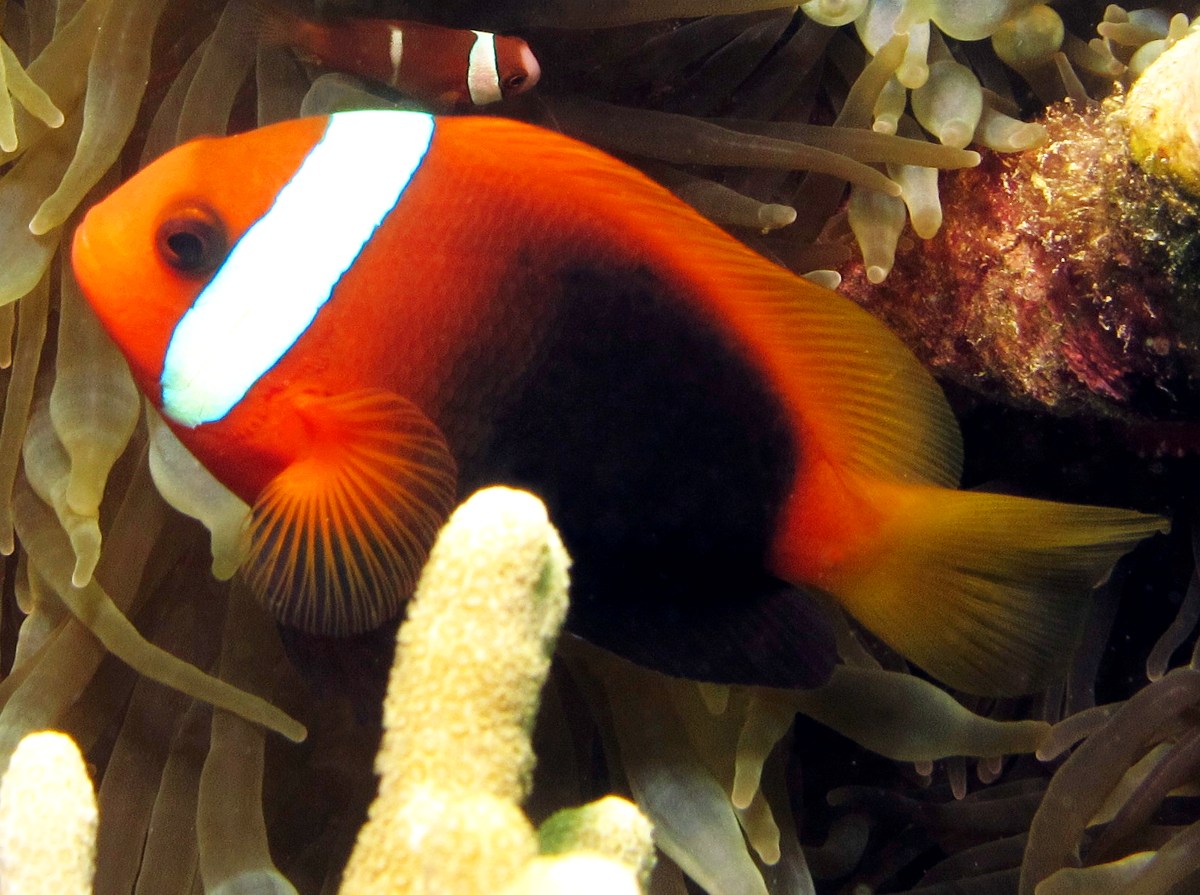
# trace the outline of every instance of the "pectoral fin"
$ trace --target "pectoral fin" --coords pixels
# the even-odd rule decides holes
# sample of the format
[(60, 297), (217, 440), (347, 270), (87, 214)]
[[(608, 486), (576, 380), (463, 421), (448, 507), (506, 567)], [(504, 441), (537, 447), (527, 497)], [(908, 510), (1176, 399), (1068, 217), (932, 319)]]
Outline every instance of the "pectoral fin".
[(395, 617), (412, 591), (439, 528), (454, 505), (457, 469), (440, 429), (410, 402), (390, 391), (366, 390), (333, 396), (306, 395), (297, 401), (297, 412), (312, 423), (313, 448), (269, 483), (254, 506), (251, 557), (247, 567), (255, 593), (282, 623), (316, 634), (347, 635), (370, 630)]

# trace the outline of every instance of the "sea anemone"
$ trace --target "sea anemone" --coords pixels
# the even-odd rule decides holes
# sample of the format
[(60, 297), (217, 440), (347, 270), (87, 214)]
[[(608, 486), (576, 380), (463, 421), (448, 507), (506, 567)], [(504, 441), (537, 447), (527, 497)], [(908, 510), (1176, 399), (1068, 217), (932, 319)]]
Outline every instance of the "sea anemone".
[[(5, 7), (0, 55), (0, 359), (8, 361), (0, 439), (0, 546), (10, 555), (0, 636), (7, 675), (0, 685), (0, 766), (8, 766), (25, 734), (51, 727), (68, 731), (90, 763), (99, 787), (95, 892), (180, 893), (238, 876), (253, 859), (282, 891), (335, 892), (371, 802), (391, 631), (334, 642), (277, 630), (231, 578), (243, 557), (246, 507), (210, 478), (138, 401), (121, 360), (87, 314), (58, 248), (80, 210), (138, 167), (184, 139), (337, 108), (405, 102), (367, 83), (303, 65), (284, 47), (254, 45), (255, 4), (239, 0), (184, 4), (153, 0), (30, 1)], [(1117, 312), (1079, 322), (1152, 354), (1101, 352), (1048, 333), (1035, 354), (984, 350), (1014, 324), (1013, 290), (992, 287), (977, 330), (940, 329), (919, 297), (922, 258), (959, 274), (980, 264), (965, 252), (1000, 230), (970, 206), (985, 196), (1009, 233), (1047, 232), (1080, 221), (1041, 191), (1064, 165), (1064, 125), (1116, 174), (1081, 185), (1113, 184), (1142, 225), (1187, 230), (1189, 175), (1159, 163), (1177, 144), (1177, 128), (1132, 144), (1150, 173), (1131, 175), (1117, 123), (1158, 106), (1138, 94), (1092, 106), (1183, 41), (1187, 19), (1110, 7), (1090, 41), (1089, 4), (810, 1), (798, 11), (770, 0), (623, 0), (407, 4), (405, 15), (524, 35), (542, 63), (542, 84), (498, 110), (557, 127), (630, 159), (763, 253), (830, 283), (844, 277), (851, 293), (893, 323), (943, 374), (1006, 399), (1051, 402), (1062, 412), (1133, 407), (1146, 390), (1168, 390), (1186, 414), (1187, 333), (1137, 302), (1153, 286), (1178, 301), (1195, 288), (1185, 245), (1168, 241), (1179, 262), (1167, 285), (1146, 277), (1159, 256), (1139, 256), (1114, 299), (1142, 322), (1122, 335)], [(1189, 833), (1155, 829), (1160, 804), (1195, 817), (1172, 791), (1192, 757), (1194, 672), (1173, 672), (1141, 692), (1129, 681), (1105, 691), (1128, 704), (1110, 718), (1087, 713), (1118, 597), (1141, 592), (1119, 574), (1099, 596), (1067, 682), (1033, 700), (988, 703), (952, 698), (833, 612), (843, 664), (827, 687), (802, 693), (699, 686), (650, 674), (567, 638), (552, 669), (534, 744), (542, 756), (525, 823), (613, 790), (629, 792), (655, 824), (664, 859), (652, 879), (656, 891), (680, 891), (682, 869), (710, 893), (831, 891), (858, 884), (906, 890), (933, 864), (923, 891), (1015, 891), (1075, 871), (1090, 886), (1128, 855), (1146, 893), (1175, 883)], [(1128, 776), (1124, 806), (1063, 819), (1078, 779)], [(1048, 786), (1048, 766), (1004, 755), (1069, 747), (1089, 719), (1088, 737)], [(1163, 696), (1135, 752), (1106, 752)], [(559, 814), (543, 830), (587, 827), (586, 817)], [(1025, 204), (995, 204), (1008, 183), (1032, 196)], [(1034, 113), (1068, 95), (1076, 102), (1034, 122)], [(304, 744), (266, 735), (244, 717), (290, 735)], [(969, 793), (967, 754), (984, 785)], [(1092, 364), (1086, 377), (1070, 366), (1074, 356)], [(1044, 277), (1048, 260), (1026, 266)]]

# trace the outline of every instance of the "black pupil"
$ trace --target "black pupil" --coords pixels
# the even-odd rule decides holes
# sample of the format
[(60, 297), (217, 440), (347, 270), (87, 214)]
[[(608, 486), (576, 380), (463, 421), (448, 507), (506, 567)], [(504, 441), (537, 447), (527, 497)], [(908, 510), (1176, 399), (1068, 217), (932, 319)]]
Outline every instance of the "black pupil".
[(183, 270), (195, 270), (205, 265), (207, 261), (206, 240), (198, 233), (191, 230), (182, 230), (168, 235), (165, 240), (170, 255), (169, 259), (173, 265)]
[(507, 85), (510, 88), (515, 88), (519, 87), (524, 83), (526, 79), (524, 75), (519, 74), (511, 76), (508, 80)]
[(228, 249), (224, 229), (219, 218), (210, 210), (203, 208), (188, 208), (172, 216), (162, 223), (157, 233), (157, 250), (162, 261), (181, 273), (189, 275), (202, 275), (210, 273), (220, 266)]

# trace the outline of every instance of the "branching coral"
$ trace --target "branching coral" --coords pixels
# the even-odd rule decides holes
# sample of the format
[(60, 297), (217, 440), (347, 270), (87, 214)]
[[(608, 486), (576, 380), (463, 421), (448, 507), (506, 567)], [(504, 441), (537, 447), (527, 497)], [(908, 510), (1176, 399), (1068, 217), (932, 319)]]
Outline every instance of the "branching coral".
[(17, 747), (0, 784), (0, 891), (6, 895), (91, 895), (96, 839), (97, 811), (94, 792), (78, 748), (68, 736), (51, 730), (28, 734)]
[[(10, 751), (25, 732), (50, 725), (69, 729), (96, 767), (102, 810), (98, 863), (104, 891), (172, 895), (200, 885), (258, 884), (269, 891), (334, 892), (369, 793), (376, 697), (371, 681), (391, 640), (314, 645), (249, 622), (235, 585), (213, 585), (199, 529), (163, 507), (152, 486), (212, 531), (212, 571), (229, 578), (241, 559), (246, 507), (213, 482), (153, 419), (137, 427), (129, 383), (79, 311), (57, 251), (76, 205), (184, 138), (340, 107), (404, 103), (338, 74), (306, 70), (281, 48), (255, 48), (246, 38), (251, 4), (146, 0), (31, 1), (9, 6), (3, 29), (9, 88), (23, 69), (65, 118), (60, 128), (15, 89), (12, 137), (0, 147), (0, 319), (0, 360), (12, 355), (0, 439), (0, 545), (18, 555), (6, 568), (24, 618), (12, 673), (0, 684), (0, 746)], [(1180, 16), (1109, 9), (1094, 39), (1079, 37), (1085, 4), (940, 4), (812, 0), (798, 13), (773, 2), (417, 2), (405, 10), (462, 26), (526, 30), (546, 73), (538, 92), (500, 110), (557, 126), (625, 155), (759, 248), (799, 270), (839, 267), (851, 282), (881, 279), (890, 299), (904, 290), (906, 258), (955, 259), (979, 194), (971, 165), (1014, 172), (1006, 183), (1042, 187), (1027, 162), (995, 157), (1047, 144), (1041, 157), (1067, 163), (1054, 128), (1022, 115), (1034, 102), (1104, 94), (1182, 38)], [(626, 783), (656, 823), (663, 848), (711, 893), (837, 891), (858, 884), (908, 889), (921, 867), (950, 856), (926, 878), (927, 891), (1015, 891), (1027, 825), (1050, 771), (996, 755), (1034, 747), (1063, 702), (1077, 709), (1087, 700), (1050, 692), (1041, 704), (961, 705), (883, 656), (885, 672), (848, 632), (840, 645), (845, 663), (828, 689), (805, 695), (695, 688), (564, 651), (570, 669), (556, 684), (585, 691), (606, 747), (603, 768), (590, 721), (563, 711), (574, 749), (575, 803)], [(528, 863), (512, 891), (541, 891), (558, 877), (629, 890), (645, 854), (645, 825), (626, 803), (602, 801), (534, 826), (515, 805), (527, 791), (529, 702), (507, 726), (518, 748), (498, 765), (510, 782), (488, 795), (448, 760), (411, 773), (444, 785), (435, 792), (401, 781), (411, 810), (445, 811), (445, 788), (491, 812)], [(314, 733), (306, 746), (291, 746), (147, 681), (136, 683), (70, 615), (58, 593), (78, 598), (103, 590), (151, 643), (299, 715)], [(1178, 708), (1156, 736), (1166, 746), (1125, 770), (1129, 808), (1112, 807), (1109, 842), (1089, 819), (1072, 828), (1087, 884), (1163, 843), (1144, 806), (1176, 806), (1171, 768), (1189, 767), (1192, 709)], [(794, 742), (788, 733), (797, 709), (894, 758), (919, 762), (921, 774), (882, 761), (802, 720)], [(616, 862), (574, 852), (625, 836), (593, 831), (614, 822), (635, 844)], [(950, 753), (979, 753), (982, 782), (1019, 769), (1018, 779), (970, 792), (966, 761)], [(1129, 726), (1107, 713), (1091, 730), (1096, 749)], [(479, 720), (462, 703), (455, 729), (474, 747)], [(929, 338), (934, 301), (918, 306), (916, 337)], [(0, 642), (11, 646), (20, 615), (7, 603)], [(1096, 668), (1080, 660), (1076, 693), (1091, 688)], [(1085, 713), (1054, 728), (1062, 739), (1096, 716)], [(1044, 867), (1059, 871), (1076, 860), (1070, 844)], [(1083, 636), (1098, 663), (1106, 627)], [(1030, 842), (1030, 867), (1045, 842), (1043, 822)], [(989, 312), (989, 332), (1021, 322)], [(1096, 127), (1094, 147), (1111, 150), (1112, 133)], [(1159, 697), (1179, 684), (1172, 674), (1149, 690)], [(1080, 750), (1079, 768), (1097, 768), (1096, 750)], [(13, 487), (23, 539), (13, 543)], [(1138, 202), (1154, 206), (1163, 193), (1154, 185)], [(244, 774), (223, 772), (230, 755)], [(948, 343), (961, 363), (964, 340)], [(955, 724), (972, 737), (942, 735)], [(464, 819), (477, 835), (483, 815)], [(535, 519), (533, 542), (548, 531)], [(522, 699), (538, 688), (525, 678)]]
[[(401, 628), (385, 711), (385, 738), (377, 760), (381, 786), (339, 889), (343, 893), (440, 891), (529, 893), (642, 891), (653, 862), (649, 825), (633, 805), (614, 796), (554, 814), (536, 831), (517, 806), (528, 792), (534, 760), (529, 740), (538, 700), (566, 608), (568, 559), (539, 501), (521, 492), (490, 488), (465, 503), (449, 520), (423, 574), (408, 622)], [(206, 891), (296, 891), (271, 862), (261, 809), (264, 734), (235, 716), (217, 713), (202, 770), (190, 748), (162, 758), (164, 780), (176, 776), (195, 818), (197, 838), (185, 836), (171, 844), (176, 854), (143, 864), (137, 891), (176, 891), (173, 885), (189, 884), (196, 863)], [(79, 753), (70, 739), (59, 734), (32, 734), (21, 740), (0, 788), (0, 892), (90, 894), (97, 807)], [(232, 681), (255, 690), (273, 685), (261, 648), (266, 616), (239, 588), (229, 610), (221, 669)], [(145, 716), (135, 727), (140, 741), (155, 726), (175, 726), (192, 741), (195, 726), (178, 698), (165, 716)], [(109, 761), (104, 787), (119, 786), (124, 763), (134, 775), (146, 769), (122, 738)], [(130, 812), (128, 798), (113, 802), (102, 795), (101, 805), (109, 832), (149, 816)], [(119, 865), (109, 864), (97, 879), (98, 891), (121, 890)], [(133, 854), (128, 884), (140, 873)], [(164, 834), (153, 829), (147, 850)]]
[(341, 895), (402, 892), (512, 892), (637, 891), (636, 874), (646, 875), (651, 852), (648, 826), (628, 803), (612, 798), (550, 818), (539, 836), (517, 806), (528, 793), (534, 761), (530, 739), (540, 691), (567, 607), (567, 556), (539, 501), (525, 493), (497, 488), (479, 492), (453, 513), (435, 544), (400, 633), (384, 711), (384, 735), (377, 763), (380, 789), (344, 874)]

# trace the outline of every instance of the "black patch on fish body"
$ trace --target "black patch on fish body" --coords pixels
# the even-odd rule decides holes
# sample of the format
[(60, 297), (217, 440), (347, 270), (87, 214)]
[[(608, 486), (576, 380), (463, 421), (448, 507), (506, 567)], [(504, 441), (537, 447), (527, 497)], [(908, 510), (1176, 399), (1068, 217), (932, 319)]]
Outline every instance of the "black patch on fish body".
[(543, 304), (549, 318), (538, 337), (535, 356), (492, 425), (490, 441), (477, 462), (462, 467), (463, 494), (486, 484), (504, 483), (529, 489), (544, 499), (573, 559), (569, 628), (592, 642), (664, 672), (707, 680), (785, 685), (814, 685), (826, 679), (835, 657), (828, 623), (813, 602), (763, 572), (764, 559), (799, 458), (782, 404), (740, 346), (712, 320), (705, 319), (694, 298), (674, 294), (649, 270), (612, 271), (577, 265), (561, 272), (557, 294)]

